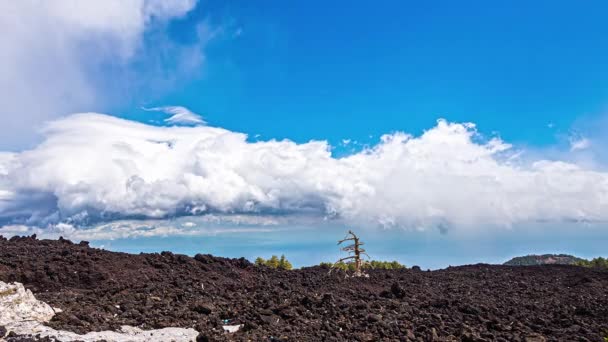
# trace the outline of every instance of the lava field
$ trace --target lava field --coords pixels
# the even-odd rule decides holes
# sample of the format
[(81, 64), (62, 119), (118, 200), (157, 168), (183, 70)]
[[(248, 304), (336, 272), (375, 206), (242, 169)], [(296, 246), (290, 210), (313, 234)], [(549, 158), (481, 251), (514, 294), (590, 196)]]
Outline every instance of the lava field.
[[(423, 271), (418, 268), (398, 270), (369, 270), (369, 278), (351, 278), (341, 271), (328, 272), (328, 268), (312, 267), (288, 271), (256, 266), (245, 259), (229, 259), (200, 254), (193, 257), (165, 252), (154, 254), (126, 254), (90, 248), (86, 242), (76, 244), (66, 240), (38, 240), (34, 237), (16, 237), (9, 239), (0, 237), (0, 281), (22, 283), (41, 300), (63, 310), (48, 323), (51, 327), (80, 333), (118, 329), (124, 324), (151, 330), (170, 327), (194, 328), (199, 332), (198, 341), (575, 341), (602, 341), (608, 334), (608, 272), (573, 266), (550, 265), (540, 266), (506, 266), (479, 264), (455, 267), (434, 271)], [(236, 333), (225, 332), (222, 325), (243, 325)]]

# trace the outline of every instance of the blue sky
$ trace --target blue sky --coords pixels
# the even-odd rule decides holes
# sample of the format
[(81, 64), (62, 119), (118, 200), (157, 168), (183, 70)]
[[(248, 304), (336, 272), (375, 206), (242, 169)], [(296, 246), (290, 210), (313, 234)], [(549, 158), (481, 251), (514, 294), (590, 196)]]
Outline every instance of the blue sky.
[[(457, 265), (481, 263), (502, 263), (513, 257), (530, 254), (561, 253), (570, 254), (585, 258), (591, 258), (605, 254), (605, 226), (588, 226), (583, 229), (573, 230), (569, 225), (553, 225), (551, 234), (547, 234), (546, 228), (541, 225), (521, 226), (512, 230), (503, 230), (471, 236), (461, 236), (443, 235), (436, 231), (414, 232), (416, 231), (390, 230), (381, 231), (358, 228), (355, 233), (365, 242), (367, 251), (374, 259), (387, 260), (398, 260), (409, 266), (417, 265), (425, 269), (436, 269)], [(145, 252), (158, 252), (169, 248), (176, 253), (191, 255), (198, 253), (207, 253), (229, 257), (245, 257), (252, 261), (259, 256), (266, 258), (271, 256), (285, 254), (295, 267), (308, 266), (322, 262), (335, 261), (341, 257), (341, 252), (335, 243), (347, 234), (343, 226), (322, 224), (313, 226), (298, 226), (260, 232), (245, 229), (241, 232), (232, 232), (205, 234), (200, 236), (172, 236), (129, 239), (97, 240), (93, 242), (93, 246), (107, 249), (134, 253)]]
[[(202, 114), (214, 125), (271, 138), (289, 138), (299, 142), (315, 139), (328, 139), (335, 144), (346, 138), (368, 142), (370, 137), (397, 130), (419, 132), (433, 125), (437, 118), (475, 122), (485, 133), (498, 132), (506, 141), (536, 145), (555, 144), (558, 136), (574, 129), (578, 119), (603, 115), (606, 109), (608, 65), (605, 61), (608, 50), (605, 2), (533, 2), (517, 1), (500, 4), (481, 1), (419, 3), (394, 1), (380, 3), (358, 2), (342, 3), (310, 2), (300, 3), (270, 1), (264, 7), (211, 1), (202, 4), (186, 18), (171, 24), (171, 34), (184, 39), (192, 35), (193, 24), (204, 19), (226, 32), (206, 47), (206, 61), (201, 77), (177, 86), (164, 96), (157, 98), (140, 97), (137, 101), (158, 105), (182, 104)], [(134, 107), (130, 105), (118, 111), (129, 112)]]
[[(608, 238), (608, 82), (608, 26), (605, 2), (527, 1), (504, 2), (470, 1), (301, 2), (267, 1), (263, 3), (178, 0), (161, 5), (149, 0), (85, 3), (59, 0), (42, 4), (31, 1), (0, 3), (0, 28), (4, 57), (0, 62), (0, 101), (0, 234), (30, 234), (91, 240), (110, 248), (129, 251), (167, 249), (193, 254), (199, 241), (208, 251), (221, 255), (287, 253), (300, 265), (337, 256), (327, 247), (343, 234), (343, 227), (358, 227), (378, 246), (374, 253), (386, 258), (405, 258), (427, 267), (443, 267), (451, 262), (500, 261), (516, 254), (557, 251), (589, 256), (602, 253), (597, 241)], [(315, 245), (319, 252), (312, 256), (305, 251)]]

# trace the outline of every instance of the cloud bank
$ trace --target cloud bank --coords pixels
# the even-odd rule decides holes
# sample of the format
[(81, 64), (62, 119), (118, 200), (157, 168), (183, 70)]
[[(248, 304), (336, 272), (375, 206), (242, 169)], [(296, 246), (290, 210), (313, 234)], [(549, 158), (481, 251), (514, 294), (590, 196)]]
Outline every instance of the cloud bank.
[[(78, 111), (105, 108), (107, 103), (114, 104), (129, 97), (136, 97), (138, 90), (148, 84), (160, 85), (157, 78), (168, 70), (156, 70), (158, 65), (171, 68), (170, 73), (178, 75), (179, 68), (189, 65), (195, 68), (202, 62), (201, 44), (205, 42), (206, 37), (199, 37), (200, 41), (187, 46), (174, 43), (164, 32), (167, 21), (183, 16), (195, 6), (195, 0), (162, 1), (158, 0), (115, 0), (93, 1), (63, 0), (43, 1), (22, 0), (0, 2), (0, 45), (2, 49), (0, 56), (0, 87), (3, 101), (0, 107), (0, 125), (3, 129), (0, 139), (0, 145), (16, 150), (31, 145), (35, 138), (35, 130), (42, 122)], [(153, 35), (153, 51), (146, 51), (145, 32)], [(139, 73), (138, 68), (146, 70)], [(191, 69), (183, 71), (191, 73)]]
[(44, 131), (45, 140), (34, 149), (18, 153), (0, 153), (0, 225), (32, 225), (42, 227), (63, 222), (76, 227), (121, 219), (149, 219), (208, 214), (251, 216), (303, 216), (342, 220), (359, 224), (420, 229), (442, 227), (477, 225), (505, 225), (533, 221), (608, 221), (608, 173), (584, 168), (573, 163), (546, 160), (522, 161), (510, 145), (497, 138), (483, 140), (472, 124), (450, 123), (442, 120), (418, 137), (399, 132), (384, 135), (376, 146), (342, 158), (332, 157), (328, 143), (321, 140), (300, 144), (287, 140), (248, 142), (245, 134), (208, 126), (180, 127), (157, 127), (101, 114), (75, 114), (49, 123)]

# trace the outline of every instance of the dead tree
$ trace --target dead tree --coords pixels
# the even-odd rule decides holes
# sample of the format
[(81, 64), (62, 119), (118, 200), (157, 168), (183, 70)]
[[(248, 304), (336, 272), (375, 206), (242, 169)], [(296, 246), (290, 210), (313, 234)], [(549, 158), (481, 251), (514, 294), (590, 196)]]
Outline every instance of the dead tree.
[(338, 263), (349, 260), (354, 263), (355, 267), (355, 271), (354, 276), (363, 276), (361, 255), (366, 255), (369, 260), (369, 256), (364, 249), (360, 247), (364, 244), (350, 229), (345, 237), (345, 238), (339, 241), (338, 244), (339, 245), (347, 241), (353, 241), (352, 244), (341, 248), (342, 251), (345, 251), (352, 255), (340, 259), (333, 264), (329, 272), (331, 273), (331, 271)]

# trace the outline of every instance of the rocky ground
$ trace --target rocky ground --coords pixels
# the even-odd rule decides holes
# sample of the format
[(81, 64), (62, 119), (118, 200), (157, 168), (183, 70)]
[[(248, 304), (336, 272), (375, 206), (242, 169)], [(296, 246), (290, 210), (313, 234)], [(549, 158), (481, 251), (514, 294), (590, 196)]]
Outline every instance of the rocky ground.
[[(81, 333), (105, 330), (119, 330), (124, 324), (148, 330), (169, 327), (193, 328), (200, 332), (199, 341), (510, 341), (600, 341), (608, 332), (608, 272), (563, 265), (519, 267), (515, 266), (470, 265), (429, 272), (415, 269), (369, 271), (370, 278), (348, 278), (340, 271), (328, 275), (327, 269), (316, 267), (290, 271), (275, 270), (255, 266), (245, 259), (228, 259), (199, 254), (193, 258), (170, 253), (130, 255), (90, 248), (86, 243), (74, 244), (66, 240), (54, 241), (19, 238), (5, 239), (0, 237), (0, 281), (22, 283), (35, 294), (36, 298), (62, 310), (48, 323), (49, 327)], [(225, 332), (224, 325), (241, 327), (236, 333)]]

